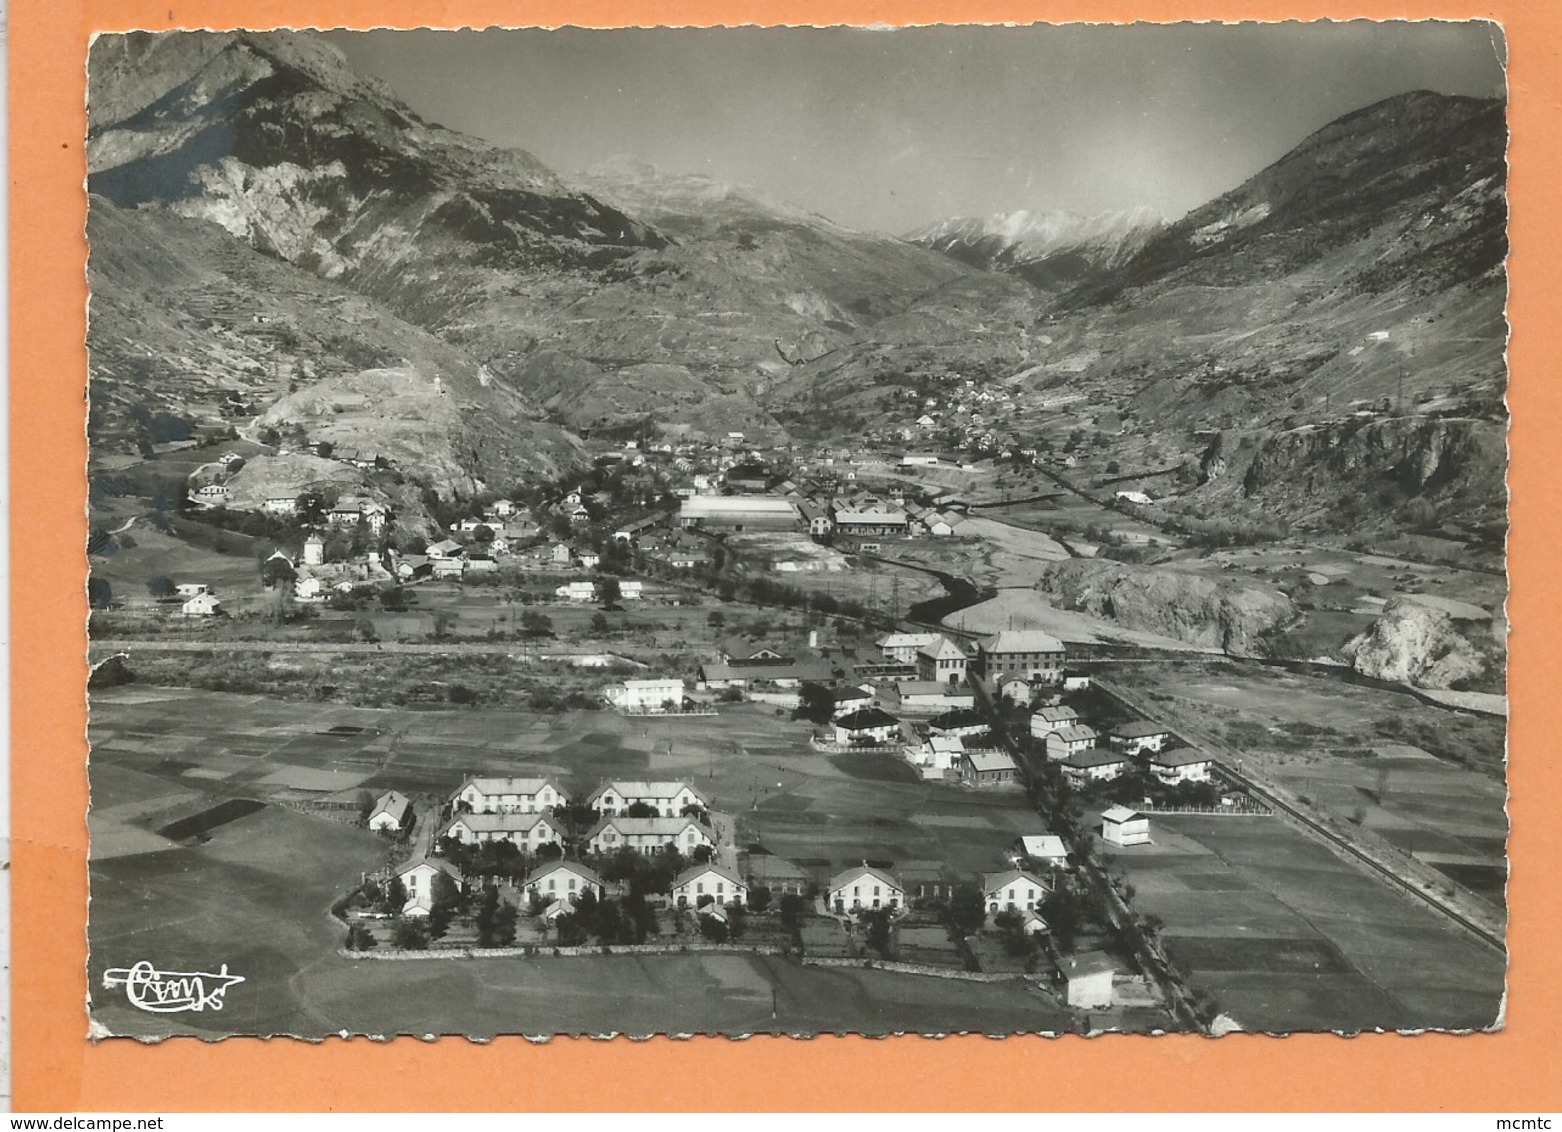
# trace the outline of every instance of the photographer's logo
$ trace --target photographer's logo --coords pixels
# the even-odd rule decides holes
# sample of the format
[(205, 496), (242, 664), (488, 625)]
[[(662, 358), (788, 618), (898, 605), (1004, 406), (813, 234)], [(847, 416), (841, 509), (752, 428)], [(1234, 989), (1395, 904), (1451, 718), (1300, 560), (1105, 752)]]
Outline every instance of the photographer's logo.
[(225, 963), (218, 973), (160, 971), (144, 960), (129, 968), (117, 968), (106, 971), (103, 978), (104, 986), (111, 989), (123, 985), (130, 1003), (140, 1009), (151, 1012), (167, 1013), (224, 1009), (224, 994), (233, 985), (245, 981), (243, 977), (229, 974)]

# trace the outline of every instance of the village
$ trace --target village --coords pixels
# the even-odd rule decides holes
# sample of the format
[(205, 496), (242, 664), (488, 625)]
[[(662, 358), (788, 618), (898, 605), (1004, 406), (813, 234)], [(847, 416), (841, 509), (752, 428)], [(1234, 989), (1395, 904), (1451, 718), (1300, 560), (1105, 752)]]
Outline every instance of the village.
[[(1234, 830), (1275, 814), (1222, 751), (1113, 688), (1118, 659), (1135, 653), (1030, 628), (968, 629), (956, 610), (983, 595), (957, 579), (995, 530), (973, 507), (1001, 490), (1024, 499), (1058, 497), (1035, 449), (989, 448), (1011, 438), (974, 431), (938, 452), (895, 448), (908, 429), (854, 449), (754, 445), (739, 433), (708, 443), (598, 442), (590, 472), (480, 496), (415, 518), (431, 534), (415, 535), (376, 482), (385, 458), (326, 445), (238, 446), (190, 472), (180, 523), (226, 540), (217, 574), (161, 575), (96, 607), (93, 640), (151, 662), (137, 640), (174, 648), (372, 650), (378, 665), (430, 648), (471, 676), (420, 686), (409, 671), (390, 695), (353, 692), (356, 666), (309, 678), (308, 692), (374, 704), (487, 713), (525, 702), (555, 717), (554, 740), (512, 762), (486, 754), (464, 775), (458, 748), (409, 778), (386, 765), (371, 796), (329, 758), (277, 799), (374, 833), (381, 860), (332, 879), (338, 954), (354, 962), (430, 958), (578, 961), (601, 953), (732, 952), (957, 980), (1019, 980), (1075, 1024), (1130, 1029), (1237, 1027), (1186, 958), (1188, 944), (1161, 936), (1171, 907), (1134, 898), (1195, 818)], [(1101, 516), (1141, 542), (1163, 537), (1141, 517), (1155, 500), (1137, 486), (1110, 489)], [(292, 664), (246, 682), (228, 677), (238, 656), (173, 680), (223, 690), (284, 691)], [(912, 846), (904, 823), (924, 810), (949, 829)], [(823, 853), (811, 825), (816, 805), (840, 828)], [(774, 756), (775, 782), (763, 783), (755, 752)], [(281, 482), (266, 465), (315, 476)], [(1084, 553), (1083, 540), (1039, 544)], [(265, 491), (241, 481), (261, 471)]]

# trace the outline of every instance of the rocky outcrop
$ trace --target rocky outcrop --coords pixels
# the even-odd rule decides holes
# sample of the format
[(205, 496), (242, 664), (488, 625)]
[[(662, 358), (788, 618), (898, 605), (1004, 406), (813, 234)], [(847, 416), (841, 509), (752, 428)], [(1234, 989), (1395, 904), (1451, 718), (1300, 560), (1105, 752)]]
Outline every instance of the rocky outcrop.
[(1485, 673), (1486, 663), (1479, 651), (1455, 629), (1450, 613), (1413, 600), (1398, 597), (1386, 606), (1383, 614), (1372, 627), (1349, 642), (1343, 650), (1357, 672), (1370, 676), (1427, 688), (1444, 689), (1480, 678)]
[(1361, 423), (1304, 427), (1270, 434), (1261, 440), (1243, 479), (1243, 489), (1248, 496), (1262, 495), (1278, 487), (1309, 493), (1337, 489), (1343, 481), (1366, 478), (1377, 480), (1391, 478), (1406, 498), (1455, 491), (1473, 478), (1486, 485), (1501, 478), (1504, 456), (1502, 425), (1484, 420), (1393, 417)]
[(1147, 568), (1100, 560), (1067, 560), (1050, 565), (1036, 585), (1056, 605), (1114, 621), (1126, 627), (1159, 634), (1204, 647), (1216, 647), (1233, 656), (1267, 656), (1267, 636), (1292, 621), (1297, 613), (1288, 597), (1277, 590), (1231, 582), (1168, 569)]

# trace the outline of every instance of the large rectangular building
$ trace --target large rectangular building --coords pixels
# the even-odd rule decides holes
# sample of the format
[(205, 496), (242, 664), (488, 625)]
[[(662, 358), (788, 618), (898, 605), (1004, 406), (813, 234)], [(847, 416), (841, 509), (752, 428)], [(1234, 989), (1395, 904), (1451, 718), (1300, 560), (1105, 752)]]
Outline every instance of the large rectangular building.
[(679, 513), (680, 525), (687, 528), (717, 529), (738, 532), (749, 530), (786, 530), (800, 528), (804, 522), (796, 504), (787, 499), (761, 495), (697, 496), (682, 501)]
[(1054, 685), (1061, 683), (1065, 661), (1065, 647), (1061, 641), (1047, 633), (1035, 630), (1002, 631), (981, 645), (983, 676), (991, 688), (998, 688), (1005, 680), (1016, 677), (1027, 682)]

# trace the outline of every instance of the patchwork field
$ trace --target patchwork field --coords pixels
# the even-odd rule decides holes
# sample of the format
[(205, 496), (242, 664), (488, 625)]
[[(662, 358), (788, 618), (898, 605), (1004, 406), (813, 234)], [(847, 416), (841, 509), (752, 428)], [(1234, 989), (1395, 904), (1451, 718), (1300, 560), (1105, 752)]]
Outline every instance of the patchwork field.
[(1504, 983), (1504, 959), (1423, 906), (1398, 896), (1281, 819), (1156, 815), (1152, 820), (1152, 845), (1124, 848), (1102, 845), (1103, 857), (1125, 872), (1135, 891), (1134, 906), (1165, 921), (1161, 934), (1171, 960), (1188, 973), (1191, 985), (1205, 987), (1241, 1028), (1264, 1031), (1483, 1028), (1497, 1020)]

